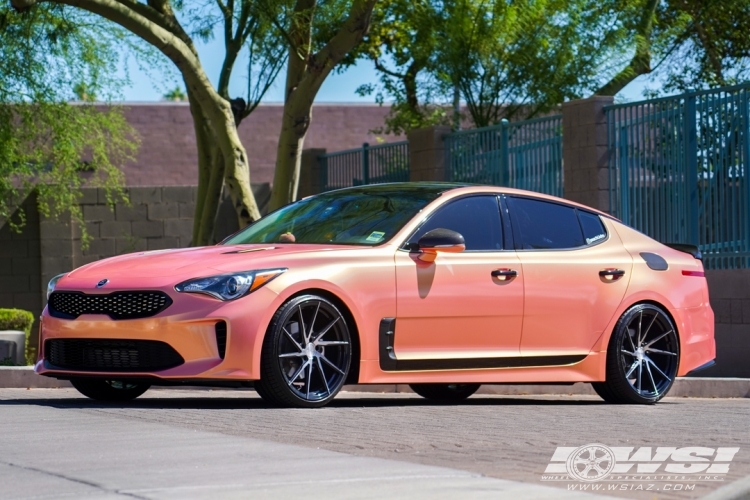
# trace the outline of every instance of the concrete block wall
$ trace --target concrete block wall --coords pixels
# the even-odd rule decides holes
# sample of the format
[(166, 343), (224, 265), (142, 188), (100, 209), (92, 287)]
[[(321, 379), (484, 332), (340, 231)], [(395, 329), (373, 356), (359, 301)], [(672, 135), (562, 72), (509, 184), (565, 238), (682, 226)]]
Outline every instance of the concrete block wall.
[[(131, 252), (187, 247), (191, 244), (197, 186), (168, 186), (164, 187), (131, 187), (126, 190), (131, 203), (108, 206), (104, 189), (83, 188), (80, 204), (86, 229), (91, 240), (87, 248), (83, 248), (81, 227), (71, 221), (69, 214), (53, 220), (39, 216), (34, 195), (27, 197), (21, 205), (26, 213), (26, 224), (20, 234), (13, 232), (7, 223), (0, 225), (0, 308), (15, 307), (31, 311), (38, 318), (46, 303), (46, 285), (55, 276), (94, 261)], [(216, 220), (216, 239), (220, 240), (238, 229), (237, 217), (228, 194), (224, 192)], [(265, 213), (270, 197), (270, 185), (254, 183), (253, 188), (261, 213)], [(32, 334), (31, 345), (35, 346), (38, 339)]]
[(717, 365), (699, 373), (700, 376), (726, 376), (750, 378), (750, 363), (748, 359), (750, 352), (750, 269), (734, 269), (730, 270), (710, 270), (705, 273), (708, 281), (710, 302), (715, 316), (715, 335), (717, 347)]

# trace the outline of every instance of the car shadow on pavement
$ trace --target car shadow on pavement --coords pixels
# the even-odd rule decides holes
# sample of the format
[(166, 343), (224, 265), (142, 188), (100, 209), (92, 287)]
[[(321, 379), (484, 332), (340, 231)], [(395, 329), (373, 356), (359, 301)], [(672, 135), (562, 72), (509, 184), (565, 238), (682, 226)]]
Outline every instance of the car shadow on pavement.
[[(245, 397), (232, 396), (228, 397), (217, 396), (195, 397), (151, 397), (147, 394), (136, 400), (129, 402), (103, 402), (90, 400), (83, 397), (79, 398), (33, 397), (0, 400), (0, 406), (20, 406), (37, 405), (65, 409), (95, 409), (99, 408), (122, 409), (243, 409), (273, 410), (284, 409), (267, 403), (251, 392)], [(601, 400), (567, 396), (563, 397), (519, 396), (478, 396), (456, 403), (441, 403), (418, 398), (392, 397), (374, 397), (365, 395), (361, 397), (348, 397), (336, 399), (324, 408), (381, 408), (385, 407), (476, 406), (596, 406), (609, 404)], [(674, 404), (679, 402), (666, 400), (659, 405)]]

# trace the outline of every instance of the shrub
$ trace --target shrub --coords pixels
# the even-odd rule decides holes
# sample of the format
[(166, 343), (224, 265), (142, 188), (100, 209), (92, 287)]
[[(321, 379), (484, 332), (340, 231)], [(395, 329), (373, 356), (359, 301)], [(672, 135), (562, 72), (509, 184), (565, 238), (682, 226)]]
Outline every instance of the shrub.
[(25, 332), (26, 342), (26, 348), (25, 355), (27, 364), (34, 364), (36, 356), (36, 349), (30, 346), (31, 329), (34, 321), (34, 316), (31, 312), (19, 309), (0, 309), (0, 331), (5, 330), (15, 330)]

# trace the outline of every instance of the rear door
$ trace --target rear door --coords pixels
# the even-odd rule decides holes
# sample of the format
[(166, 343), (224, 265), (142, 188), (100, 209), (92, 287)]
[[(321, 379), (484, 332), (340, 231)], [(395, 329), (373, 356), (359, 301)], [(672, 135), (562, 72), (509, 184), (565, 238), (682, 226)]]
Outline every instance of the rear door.
[(525, 289), (521, 352), (522, 356), (586, 355), (604, 330), (620, 304), (627, 288), (632, 268), (632, 256), (624, 249), (617, 233), (608, 230), (598, 214), (567, 205), (528, 197), (510, 196), (506, 198), (513, 225), (515, 245), (524, 276)]

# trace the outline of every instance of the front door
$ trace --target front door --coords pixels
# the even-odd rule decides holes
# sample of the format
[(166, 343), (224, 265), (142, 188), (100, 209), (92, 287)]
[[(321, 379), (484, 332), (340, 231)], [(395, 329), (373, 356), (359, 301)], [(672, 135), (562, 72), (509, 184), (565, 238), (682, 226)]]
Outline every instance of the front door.
[[(442, 228), (462, 233), (466, 242), (466, 251), (459, 253), (440, 253), (432, 264), (420, 261), (415, 253), (400, 249), (395, 256), (397, 296), (397, 313), (392, 349), (400, 369), (435, 369), (488, 368), (502, 365), (495, 362), (496, 358), (518, 357), (522, 323), (524, 278), (515, 250), (504, 250), (502, 225), (497, 195), (474, 195), (451, 201), (434, 213), (407, 242), (416, 243), (423, 234), (433, 229)], [(516, 277), (508, 276), (508, 271), (516, 271)]]
[(582, 356), (588, 354), (614, 315), (626, 292), (632, 268), (632, 257), (623, 247), (618, 235), (612, 228), (608, 230), (604, 220), (598, 214), (567, 205), (526, 197), (507, 197), (508, 205), (513, 224), (516, 246), (525, 280), (524, 320), (521, 344), (522, 356)]

